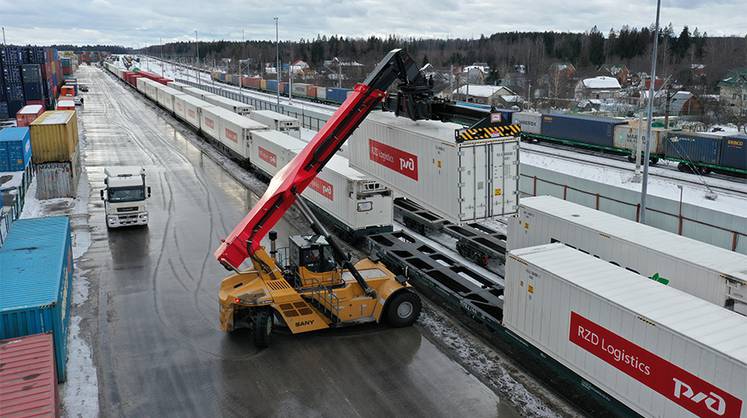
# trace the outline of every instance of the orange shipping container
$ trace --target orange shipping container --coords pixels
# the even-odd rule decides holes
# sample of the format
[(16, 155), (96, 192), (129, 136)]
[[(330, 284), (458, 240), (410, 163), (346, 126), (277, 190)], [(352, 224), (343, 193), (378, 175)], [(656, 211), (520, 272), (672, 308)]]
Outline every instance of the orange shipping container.
[(67, 96), (74, 97), (75, 95), (74, 87), (66, 85), (61, 87), (60, 92), (60, 96)]
[(40, 115), (44, 112), (44, 106), (36, 104), (38, 105), (27, 105), (22, 108), (16, 115), (17, 125), (19, 127), (24, 127), (28, 126)]
[(69, 161), (75, 153), (78, 143), (78, 132), (76, 111), (68, 110), (46, 111), (30, 124), (30, 128), (32, 151), (32, 159), (35, 164), (50, 162), (62, 162)]

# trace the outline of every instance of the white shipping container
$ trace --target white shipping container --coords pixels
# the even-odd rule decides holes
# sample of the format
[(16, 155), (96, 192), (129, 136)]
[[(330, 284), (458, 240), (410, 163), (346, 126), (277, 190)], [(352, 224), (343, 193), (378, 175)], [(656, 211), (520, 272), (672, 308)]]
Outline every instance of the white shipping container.
[(297, 118), (269, 110), (253, 110), (248, 116), (252, 119), (265, 125), (270, 129), (271, 129), (283, 132), (300, 139), (300, 124)]
[(206, 111), (213, 112), (217, 117), (220, 125), (218, 133), (220, 142), (226, 147), (243, 159), (249, 159), (251, 142), (250, 132), (256, 130), (267, 130), (266, 126), (260, 123), (222, 108), (217, 107), (213, 107)]
[(317, 98), (322, 100), (326, 99), (326, 88), (322, 87), (317, 87), (316, 92), (316, 96)]
[(240, 115), (249, 115), (254, 108), (250, 105), (217, 95), (206, 93), (208, 94), (203, 94), (202, 99), (209, 103), (227, 110)]
[(187, 84), (182, 83), (174, 81), (169, 81), (168, 83), (167, 81), (167, 86), (177, 90), (181, 92), (184, 88), (189, 87)]
[(513, 113), (512, 118), (512, 123), (520, 125), (523, 132), (535, 134), (540, 134), (541, 132), (542, 114), (537, 112), (525, 111)]
[[(164, 85), (152, 80), (148, 79), (145, 82), (145, 95), (150, 99), (156, 102), (158, 101), (158, 91)], [(139, 77), (138, 80), (143, 78), (145, 77)]]
[[(614, 147), (630, 150), (633, 156), (637, 148), (638, 134), (638, 126), (637, 122), (632, 125), (619, 125), (615, 126), (614, 131), (613, 143)], [(664, 148), (667, 130), (658, 128), (652, 128), (652, 140), (650, 144), (650, 152), (653, 154), (664, 154)], [(647, 128), (644, 123), (641, 127), (641, 135), (642, 141), (645, 141)], [(642, 144), (641, 151), (644, 149)]]
[(207, 136), (217, 142), (220, 142), (220, 116), (225, 113), (230, 113), (229, 111), (215, 106), (207, 108), (203, 108), (200, 114), (200, 130)]
[(516, 212), (518, 200), (518, 157), (519, 149), (518, 138), (497, 138), (456, 143), (455, 132), (461, 125), (436, 121), (415, 121), (405, 118), (397, 118), (392, 113), (372, 112), (354, 133), (349, 141), (348, 153), (351, 166), (379, 180), (392, 189), (413, 200), (430, 210), (457, 224), (494, 218)]
[(668, 281), (669, 286), (723, 307), (727, 306), (747, 315), (747, 255), (741, 254), (652, 227), (550, 196), (527, 197), (521, 200), (517, 217), (509, 221), (507, 246), (509, 250), (528, 247), (558, 241), (648, 277), (655, 277)]
[(174, 105), (174, 100), (176, 96), (181, 96), (186, 94), (174, 89), (167, 86), (162, 86), (157, 92), (158, 102), (161, 106), (171, 112), (175, 112)]
[(307, 87), (310, 85), (306, 83), (293, 83), (292, 86), (292, 92), (294, 96), (298, 95), (299, 96), (306, 96), (307, 94)]
[(251, 145), (249, 158), (252, 165), (261, 171), (269, 177), (273, 177), (282, 168), (299, 152), (306, 146), (306, 143), (284, 133), (273, 130), (256, 130), (251, 132)]
[(146, 84), (152, 80), (150, 80), (144, 77), (139, 77), (137, 78), (136, 79), (136, 86), (137, 90), (143, 94), (146, 94)]
[(642, 279), (636, 274), (561, 244), (550, 244), (510, 251), (506, 266), (504, 324), (509, 330), (641, 415), (648, 417), (747, 417), (747, 344), (747, 318), (657, 282)]
[(376, 229), (384, 227), (391, 227), (393, 223), (393, 197), (391, 191), (384, 185), (350, 167), (348, 159), (338, 155), (334, 155), (302, 194), (302, 195), (351, 231), (363, 231), (367, 229)]
[(196, 129), (201, 130), (201, 118), (203, 109), (214, 107), (208, 103), (189, 95), (180, 95), (175, 97), (174, 104), (175, 114), (181, 119), (189, 124)]

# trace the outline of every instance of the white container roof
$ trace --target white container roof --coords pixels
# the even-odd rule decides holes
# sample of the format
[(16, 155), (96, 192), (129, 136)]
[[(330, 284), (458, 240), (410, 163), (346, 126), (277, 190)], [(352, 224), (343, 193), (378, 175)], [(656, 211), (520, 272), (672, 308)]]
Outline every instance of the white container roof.
[(747, 318), (734, 312), (710, 303), (681, 291), (651, 280), (561, 244), (555, 243), (511, 251), (511, 257), (528, 263), (559, 277), (575, 286), (586, 290), (621, 307), (702, 345), (747, 365)]
[(35, 114), (39, 113), (42, 109), (42, 105), (26, 105), (17, 113), (22, 114)]
[(747, 255), (742, 254), (656, 228), (560, 199), (550, 196), (539, 196), (520, 199), (520, 205), (551, 214), (560, 218), (620, 239), (640, 245), (661, 253), (697, 264), (731, 278), (747, 284)]
[(607, 76), (597, 76), (599, 77), (588, 78), (583, 80), (583, 85), (588, 88), (595, 89), (620, 89), (621, 87), (619, 82), (616, 78)]
[(239, 115), (226, 109), (216, 106), (215, 106), (205, 109), (206, 111), (214, 114), (224, 120), (239, 126), (244, 129), (255, 130), (268, 128), (265, 125), (255, 121), (245, 116)]

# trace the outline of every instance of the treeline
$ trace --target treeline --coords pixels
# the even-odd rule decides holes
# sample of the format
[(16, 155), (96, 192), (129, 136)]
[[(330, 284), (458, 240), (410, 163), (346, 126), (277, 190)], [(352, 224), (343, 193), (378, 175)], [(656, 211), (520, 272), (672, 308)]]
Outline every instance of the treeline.
[(51, 47), (61, 51), (74, 51), (78, 52), (83, 51), (104, 51), (109, 52), (115, 54), (121, 54), (130, 53), (133, 49), (118, 45), (85, 45), (81, 46), (79, 45), (61, 44), (59, 45), (51, 45)]
[[(355, 60), (371, 68), (387, 51), (398, 47), (407, 49), (420, 63), (429, 62), (437, 68), (446, 68), (450, 65), (467, 65), (477, 62), (485, 62), (498, 72), (493, 76), (499, 78), (512, 71), (515, 65), (524, 65), (530, 79), (541, 77), (554, 62), (572, 63), (581, 74), (592, 73), (602, 64), (624, 64), (633, 72), (649, 70), (653, 29), (623, 26), (603, 34), (596, 26), (585, 33), (551, 32), (513, 32), (499, 33), (474, 39), (428, 39), (389, 37), (352, 38), (326, 35), (294, 42), (280, 42), (281, 61), (287, 62), (291, 59), (303, 59), (316, 69), (326, 60), (337, 57), (345, 61)], [(660, 31), (659, 63), (662, 74), (675, 74), (695, 64), (704, 64), (707, 68), (705, 81), (713, 85), (730, 69), (747, 65), (747, 37), (710, 37), (705, 33), (685, 27), (678, 34), (670, 23)], [(199, 43), (200, 58), (209, 62), (220, 62), (222, 58), (231, 58), (234, 63), (241, 59), (250, 59), (249, 68), (257, 70), (262, 62), (274, 62), (276, 45), (270, 41), (217, 41)], [(180, 42), (145, 48), (149, 54), (188, 58), (196, 56), (195, 43)]]

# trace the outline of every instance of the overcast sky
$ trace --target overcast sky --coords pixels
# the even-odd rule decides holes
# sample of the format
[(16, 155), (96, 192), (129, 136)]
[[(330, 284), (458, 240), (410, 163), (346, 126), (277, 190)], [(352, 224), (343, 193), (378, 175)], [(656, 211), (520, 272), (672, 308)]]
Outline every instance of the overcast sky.
[[(272, 1), (236, 0), (137, 0), (0, 0), (0, 24), (5, 27), (7, 42), (17, 44), (44, 44), (61, 43), (84, 44), (116, 44), (138, 47), (163, 41), (192, 40), (196, 29), (201, 40), (241, 40), (243, 30), (247, 39), (274, 39), (274, 15), (280, 18), (280, 38), (285, 39), (314, 38), (319, 34), (364, 37), (372, 34), (426, 37), (476, 37), (502, 31), (586, 31), (596, 24), (605, 35), (612, 28), (618, 29), (623, 25), (640, 26), (653, 24), (655, 14), (655, 0), (536, 0), (532, 1), (442, 0), (427, 1), (417, 0), (394, 1), (390, 0), (276, 0)], [(684, 26), (697, 27), (711, 35), (746, 35), (745, 0), (664, 0), (662, 11), (662, 25), (672, 22), (677, 32)]]

